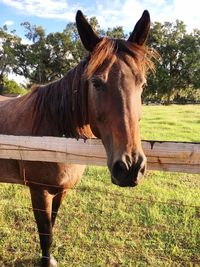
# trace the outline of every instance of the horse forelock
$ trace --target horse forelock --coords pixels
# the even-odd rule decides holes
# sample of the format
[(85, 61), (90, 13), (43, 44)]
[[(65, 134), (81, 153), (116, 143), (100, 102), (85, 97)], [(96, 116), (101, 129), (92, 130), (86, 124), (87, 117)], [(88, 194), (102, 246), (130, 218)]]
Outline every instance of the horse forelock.
[(86, 79), (90, 79), (95, 73), (98, 70), (103, 67), (106, 67), (106, 62), (108, 66), (114, 62), (116, 58), (120, 53), (124, 53), (130, 56), (134, 59), (137, 66), (140, 72), (145, 76), (146, 76), (146, 74), (149, 69), (153, 71), (154, 71), (154, 65), (152, 59), (156, 57), (156, 52), (152, 49), (150, 49), (146, 46), (140, 46), (134, 43), (119, 39), (110, 39), (106, 37), (105, 36), (90, 55), (89, 61), (86, 69), (85, 70), (85, 75)]

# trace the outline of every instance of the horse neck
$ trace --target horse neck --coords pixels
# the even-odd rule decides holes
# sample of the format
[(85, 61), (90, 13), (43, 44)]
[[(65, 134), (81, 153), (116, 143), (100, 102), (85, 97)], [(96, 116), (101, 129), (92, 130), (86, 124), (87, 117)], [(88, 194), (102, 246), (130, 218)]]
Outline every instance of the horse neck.
[(48, 135), (63, 136), (74, 138), (89, 138), (93, 136), (92, 132), (89, 125), (88, 110), (88, 86), (87, 81), (83, 79), (83, 75), (86, 61), (82, 61), (75, 68), (71, 70), (61, 79), (57, 81), (40, 87), (36, 90), (35, 111), (33, 125), (33, 134), (38, 135)]

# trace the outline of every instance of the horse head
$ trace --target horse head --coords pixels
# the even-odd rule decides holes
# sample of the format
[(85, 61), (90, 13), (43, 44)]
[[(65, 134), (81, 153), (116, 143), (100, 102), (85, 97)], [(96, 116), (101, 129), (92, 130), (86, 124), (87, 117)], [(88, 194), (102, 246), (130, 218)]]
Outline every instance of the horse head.
[(149, 64), (145, 42), (149, 32), (150, 26), (150, 17), (148, 11), (144, 11), (141, 18), (136, 24), (133, 31), (127, 40), (103, 38), (96, 33), (80, 11), (78, 11), (76, 17), (77, 28), (82, 42), (85, 48), (89, 53), (89, 61), (84, 74), (85, 78), (88, 83), (88, 96), (89, 122), (94, 135), (102, 140), (107, 154), (107, 164), (110, 171), (113, 183), (122, 186), (133, 186), (137, 185), (146, 168), (146, 159), (141, 144), (139, 126), (139, 122), (141, 115), (141, 97), (143, 85), (145, 84), (145, 74)]

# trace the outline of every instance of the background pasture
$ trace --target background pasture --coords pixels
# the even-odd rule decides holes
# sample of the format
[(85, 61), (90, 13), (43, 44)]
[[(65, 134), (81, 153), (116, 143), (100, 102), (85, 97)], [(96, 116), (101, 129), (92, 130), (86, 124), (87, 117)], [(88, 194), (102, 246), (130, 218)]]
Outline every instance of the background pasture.
[[(200, 175), (195, 175), (179, 173), (148, 172), (143, 182), (136, 188), (120, 188), (111, 184), (107, 167), (88, 167), (80, 184), (68, 194), (59, 212), (59, 216), (55, 227), (54, 244), (53, 252), (61, 266), (195, 266), (200, 266), (200, 237), (199, 233), (200, 225)], [(38, 237), (33, 217), (28, 189), (23, 186), (0, 184), (0, 266), (37, 266), (39, 252)], [(142, 139), (156, 140), (185, 141), (200, 142), (200, 105), (190, 105), (180, 106), (172, 105), (170, 106), (143, 106), (143, 117), (141, 123)], [(34, 252), (38, 250), (38, 256)]]

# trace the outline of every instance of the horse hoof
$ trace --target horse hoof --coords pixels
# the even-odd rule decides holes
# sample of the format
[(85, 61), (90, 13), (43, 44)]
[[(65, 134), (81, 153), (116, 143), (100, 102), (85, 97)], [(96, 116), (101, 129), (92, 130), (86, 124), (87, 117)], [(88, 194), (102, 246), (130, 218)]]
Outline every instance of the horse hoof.
[(50, 255), (50, 267), (57, 267), (57, 262), (56, 259), (52, 256), (54, 255)]

